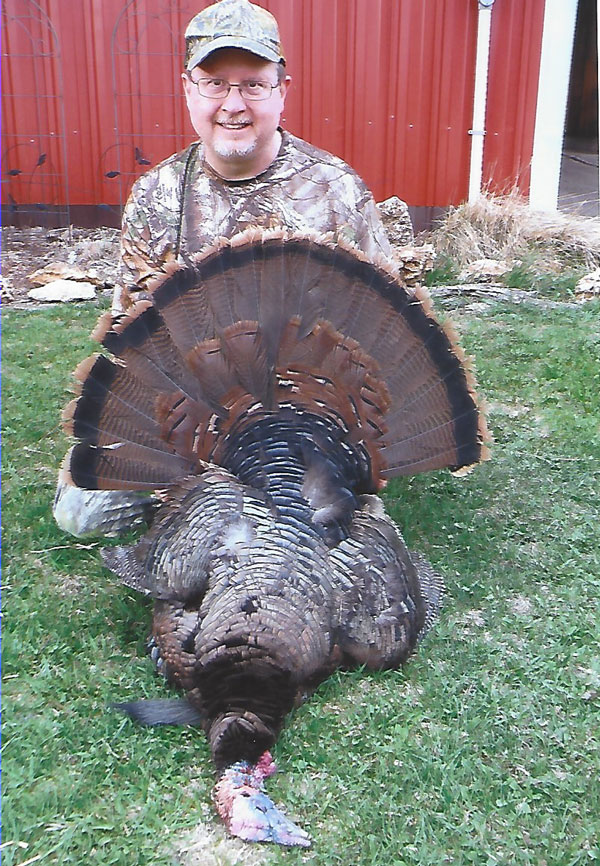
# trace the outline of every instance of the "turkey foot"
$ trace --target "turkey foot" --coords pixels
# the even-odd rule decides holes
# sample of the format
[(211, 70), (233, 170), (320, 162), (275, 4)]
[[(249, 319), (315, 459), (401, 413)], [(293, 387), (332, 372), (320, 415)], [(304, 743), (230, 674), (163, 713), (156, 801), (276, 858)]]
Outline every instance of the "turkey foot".
[(263, 780), (276, 771), (276, 767), (268, 750), (261, 757), (255, 766), (246, 761), (239, 761), (226, 768), (220, 777), (214, 789), (214, 798), (217, 810), (230, 833), (246, 841), (257, 842), (272, 842), (286, 846), (298, 846), (307, 847), (311, 844), (308, 834), (288, 819), (263, 791)]

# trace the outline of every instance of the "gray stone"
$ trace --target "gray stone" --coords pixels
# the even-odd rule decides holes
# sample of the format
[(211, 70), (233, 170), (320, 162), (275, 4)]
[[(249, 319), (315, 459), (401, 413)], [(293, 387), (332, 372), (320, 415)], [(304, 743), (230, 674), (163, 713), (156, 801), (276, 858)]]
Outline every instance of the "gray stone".
[(82, 300), (90, 300), (96, 297), (95, 287), (88, 282), (62, 279), (58, 279), (50, 282), (43, 286), (33, 289), (28, 292), (28, 297), (38, 301), (53, 302), (68, 302)]

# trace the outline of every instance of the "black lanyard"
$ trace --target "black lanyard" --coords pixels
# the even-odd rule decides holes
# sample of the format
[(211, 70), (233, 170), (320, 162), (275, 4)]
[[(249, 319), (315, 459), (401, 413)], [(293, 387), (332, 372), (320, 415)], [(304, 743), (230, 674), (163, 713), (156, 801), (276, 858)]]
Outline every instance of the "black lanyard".
[(187, 156), (182, 181), (180, 193), (180, 203), (179, 216), (175, 248), (175, 255), (178, 259), (180, 252), (184, 215), (185, 199), (188, 181), (189, 176), (193, 162), (201, 142), (194, 142), (190, 147)]

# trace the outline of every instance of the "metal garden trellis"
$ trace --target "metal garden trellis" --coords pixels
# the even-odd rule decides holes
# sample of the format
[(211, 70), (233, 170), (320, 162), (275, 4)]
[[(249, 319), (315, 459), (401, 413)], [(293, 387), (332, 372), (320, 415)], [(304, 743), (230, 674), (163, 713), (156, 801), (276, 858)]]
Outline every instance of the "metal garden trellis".
[[(11, 109), (2, 131), (2, 183), (7, 185), (6, 199), (12, 222), (23, 225), (36, 224), (70, 226), (69, 187), (62, 59), (60, 43), (56, 32), (48, 16), (35, 0), (5, 0), (2, 9), (2, 72), (4, 96)], [(19, 57), (21, 74), (14, 76), (8, 59)]]
[[(185, 114), (181, 87), (174, 89), (179, 78), (183, 50), (182, 35), (186, 22), (197, 12), (197, 4), (164, 2), (153, 4), (151, 12), (147, 3), (136, 0), (127, 0), (115, 22), (111, 38), (111, 64), (114, 122), (115, 126), (114, 167), (104, 174), (117, 180), (119, 187), (119, 203), (123, 206), (132, 183), (139, 174), (157, 161), (153, 156), (158, 152), (161, 158), (184, 147), (189, 142), (189, 133), (184, 130)], [(181, 111), (172, 111), (172, 105), (181, 102)], [(170, 103), (168, 111), (161, 110), (166, 102)], [(171, 76), (165, 76), (165, 68), (171, 69)]]

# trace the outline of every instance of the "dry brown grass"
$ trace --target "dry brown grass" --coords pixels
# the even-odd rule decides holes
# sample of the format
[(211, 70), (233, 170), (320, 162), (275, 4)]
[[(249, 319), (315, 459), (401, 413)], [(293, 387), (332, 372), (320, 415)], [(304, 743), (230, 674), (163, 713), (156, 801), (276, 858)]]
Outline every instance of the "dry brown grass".
[(511, 266), (524, 263), (546, 273), (559, 272), (567, 268), (571, 270), (590, 270), (600, 265), (600, 220), (561, 212), (542, 212), (531, 210), (526, 199), (516, 193), (500, 196), (485, 192), (476, 203), (464, 203), (450, 210), (440, 225), (425, 240), (432, 243), (439, 257), (451, 259), (459, 268), (479, 259), (497, 259), (505, 261)]

